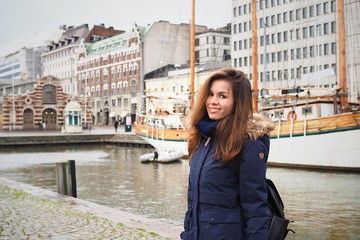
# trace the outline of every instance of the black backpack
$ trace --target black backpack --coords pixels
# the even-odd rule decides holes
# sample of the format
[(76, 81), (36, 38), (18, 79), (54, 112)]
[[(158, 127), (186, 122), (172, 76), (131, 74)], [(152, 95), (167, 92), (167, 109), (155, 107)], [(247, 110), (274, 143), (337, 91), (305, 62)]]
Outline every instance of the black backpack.
[(289, 231), (296, 233), (292, 230), (287, 228), (290, 222), (289, 220), (285, 218), (284, 209), (284, 205), (280, 196), (274, 184), (270, 179), (266, 179), (267, 186), (268, 190), (268, 203), (271, 214), (271, 218), (268, 230), (268, 240), (284, 240), (286, 237)]

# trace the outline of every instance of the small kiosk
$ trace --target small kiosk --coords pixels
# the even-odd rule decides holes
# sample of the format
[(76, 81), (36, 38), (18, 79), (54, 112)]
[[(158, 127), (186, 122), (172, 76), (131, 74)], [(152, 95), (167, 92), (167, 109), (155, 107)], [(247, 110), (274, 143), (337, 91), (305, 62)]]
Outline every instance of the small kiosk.
[(82, 122), (81, 120), (82, 112), (80, 104), (76, 101), (70, 101), (65, 108), (64, 113), (65, 124), (62, 127), (62, 132), (65, 133), (81, 133), (82, 131)]

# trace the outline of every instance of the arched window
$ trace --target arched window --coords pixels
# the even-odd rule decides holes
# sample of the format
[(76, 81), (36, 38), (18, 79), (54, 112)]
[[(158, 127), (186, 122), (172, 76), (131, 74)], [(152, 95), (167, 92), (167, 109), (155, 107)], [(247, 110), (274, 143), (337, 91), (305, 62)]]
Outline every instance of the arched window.
[(131, 93), (136, 93), (136, 82), (137, 81), (133, 80), (131, 82)]
[(43, 86), (43, 104), (56, 104), (56, 87), (52, 85), (48, 84)]

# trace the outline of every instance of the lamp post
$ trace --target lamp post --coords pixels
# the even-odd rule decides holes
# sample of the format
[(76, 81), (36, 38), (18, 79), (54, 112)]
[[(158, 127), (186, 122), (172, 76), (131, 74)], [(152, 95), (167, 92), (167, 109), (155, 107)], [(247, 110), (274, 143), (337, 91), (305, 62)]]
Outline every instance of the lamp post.
[(84, 122), (85, 126), (87, 126), (87, 91), (86, 93), (87, 85), (87, 81), (86, 72), (81, 75), (84, 76), (85, 86), (84, 92), (85, 100), (84, 110), (85, 112), (84, 115), (85, 113)]
[(15, 124), (16, 118), (15, 109), (15, 105), (14, 88), (14, 79), (13, 75), (14, 65), (14, 56), (12, 53), (11, 57), (12, 61), (11, 62), (11, 71), (12, 87), (12, 114), (13, 112), (12, 130), (15, 130)]

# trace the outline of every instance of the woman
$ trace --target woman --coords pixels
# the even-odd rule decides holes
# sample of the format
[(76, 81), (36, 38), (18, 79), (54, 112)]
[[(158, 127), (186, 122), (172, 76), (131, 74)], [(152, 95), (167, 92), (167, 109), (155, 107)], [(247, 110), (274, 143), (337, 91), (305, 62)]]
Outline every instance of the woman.
[(188, 144), (190, 163), (190, 168), (188, 192), (188, 209), (185, 215), (184, 230), (181, 234), (181, 238), (195, 240), (199, 239), (210, 240), (228, 239), (233, 240), (267, 240), (268, 222), (270, 218), (268, 211), (266, 181), (266, 164), (270, 142), (268, 134), (273, 128), (273, 124), (260, 114), (253, 114), (251, 85), (244, 73), (233, 68), (224, 68), (212, 74), (205, 82), (197, 98), (197, 102), (192, 111)]

